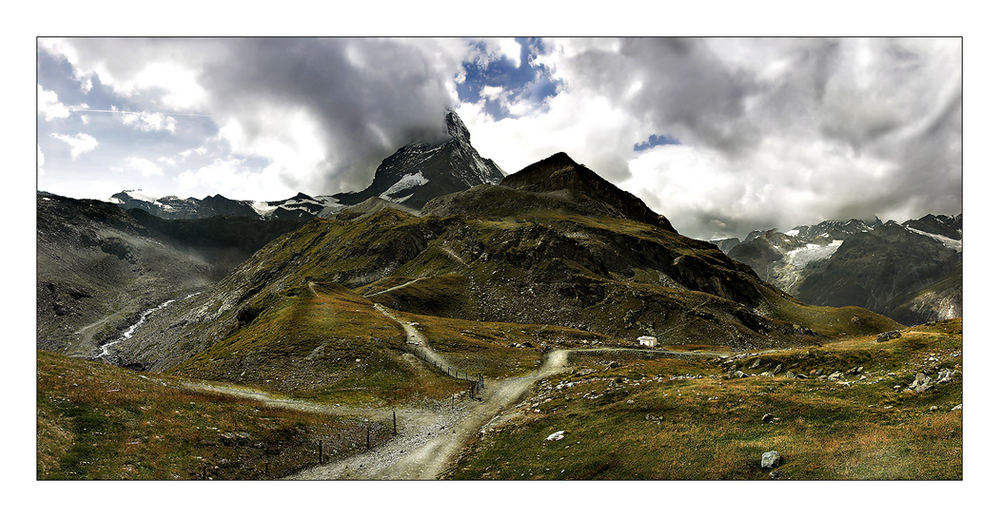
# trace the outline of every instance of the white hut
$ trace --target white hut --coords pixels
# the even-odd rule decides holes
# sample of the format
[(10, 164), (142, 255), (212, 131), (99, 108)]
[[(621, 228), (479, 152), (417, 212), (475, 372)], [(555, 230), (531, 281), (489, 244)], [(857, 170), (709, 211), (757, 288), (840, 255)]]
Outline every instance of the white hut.
[(654, 348), (658, 346), (658, 341), (656, 337), (652, 336), (640, 336), (638, 339), (640, 346), (648, 348)]

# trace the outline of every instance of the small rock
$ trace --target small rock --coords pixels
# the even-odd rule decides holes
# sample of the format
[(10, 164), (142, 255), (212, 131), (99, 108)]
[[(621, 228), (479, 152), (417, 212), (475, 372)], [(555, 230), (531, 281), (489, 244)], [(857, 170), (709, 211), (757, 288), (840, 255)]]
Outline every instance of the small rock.
[(549, 435), (545, 440), (548, 441), (558, 441), (564, 439), (565, 435), (565, 431), (558, 431)]
[(759, 367), (761, 362), (759, 358), (758, 358), (751, 364), (750, 368), (753, 369), (755, 369)]
[(739, 370), (738, 369), (735, 373), (735, 377), (740, 378), (744, 378), (749, 377), (747, 374)]
[(774, 470), (769, 474), (769, 478), (772, 479), (778, 479), (782, 476), (782, 472), (778, 470)]
[(878, 334), (876, 341), (879, 342), (883, 342), (888, 341), (893, 339), (897, 339), (901, 337), (901, 333), (897, 330), (892, 330), (894, 331), (889, 331)]
[(931, 406), (929, 410), (932, 412), (937, 411), (938, 409), (938, 407), (936, 406)]
[(766, 469), (775, 468), (781, 465), (783, 460), (779, 453), (773, 450), (762, 454), (761, 463), (761, 467)]
[(952, 408), (951, 410), (954, 411), (958, 410), (962, 410), (963, 406), (964, 405), (960, 403)]
[(762, 422), (765, 423), (769, 423), (775, 420), (776, 416), (772, 414), (768, 413), (762, 417)]
[(919, 393), (927, 390), (933, 383), (930, 377), (919, 371), (916, 375), (914, 380), (907, 388)]
[(829, 375), (827, 379), (831, 381), (836, 381), (840, 380), (843, 375), (844, 374), (838, 371)]

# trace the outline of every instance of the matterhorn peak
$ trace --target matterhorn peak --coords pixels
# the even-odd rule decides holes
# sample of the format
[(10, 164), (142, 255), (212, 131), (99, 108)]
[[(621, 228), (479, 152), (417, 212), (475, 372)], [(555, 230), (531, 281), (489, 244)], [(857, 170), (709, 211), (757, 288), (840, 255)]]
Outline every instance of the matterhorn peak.
[(470, 136), (469, 131), (461, 119), (455, 111), (449, 110), (445, 117), (446, 131), (451, 137), (469, 142)]

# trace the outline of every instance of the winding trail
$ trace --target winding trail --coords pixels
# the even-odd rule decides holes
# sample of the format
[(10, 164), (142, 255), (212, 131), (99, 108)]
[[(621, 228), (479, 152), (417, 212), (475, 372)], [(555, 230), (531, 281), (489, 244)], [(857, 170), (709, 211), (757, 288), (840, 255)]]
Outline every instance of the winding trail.
[[(477, 399), (471, 399), (465, 391), (458, 400), (432, 401), (421, 406), (379, 408), (333, 405), (279, 397), (260, 390), (230, 385), (217, 385), (205, 382), (186, 382), (185, 386), (190, 389), (247, 398), (272, 406), (329, 415), (362, 417), (379, 420), (390, 419), (394, 409), (399, 423), (398, 435), (382, 445), (348, 458), (309, 467), (287, 478), (301, 480), (326, 480), (343, 479), (366, 480), (416, 480), (435, 479), (441, 475), (463, 446), (475, 437), (483, 427), (516, 411), (511, 408), (531, 391), (537, 381), (567, 370), (571, 355), (609, 355), (639, 358), (673, 357), (710, 358), (726, 356), (718, 353), (694, 351), (674, 351), (606, 347), (591, 349), (556, 349), (547, 354), (541, 366), (530, 374), (491, 382), (479, 392)], [(412, 323), (402, 320), (382, 305), (375, 303), (374, 307), (388, 318), (398, 323), (405, 330), (406, 342), (421, 359), (434, 365), (444, 373), (458, 377), (456, 370), (448, 361), (430, 347), (427, 339)], [(311, 281), (308, 287), (316, 294)]]
[(531, 374), (491, 383), (481, 394), (482, 400), (478, 403), (465, 400), (462, 408), (451, 412), (443, 412), (436, 420), (416, 422), (417, 433), (405, 433), (382, 447), (339, 461), (312, 467), (293, 475), (290, 479), (309, 480), (353, 479), (360, 480), (421, 480), (436, 479), (454, 458), (462, 447), (467, 443), (485, 426), (504, 415), (504, 410), (512, 407), (531, 390), (535, 382), (568, 369), (570, 355), (621, 353), (632, 355), (656, 357), (694, 357), (699, 358), (724, 356), (716, 353), (645, 350), (625, 348), (599, 348), (595, 349), (557, 349), (548, 354), (542, 366)]
[(559, 372), (567, 367), (568, 350), (557, 350), (550, 353), (541, 367), (531, 374), (493, 383), (481, 393), (482, 401), (466, 405), (458, 412), (445, 413), (430, 428), (427, 433), (394, 440), (380, 448), (336, 462), (314, 466), (298, 473), (289, 478), (303, 480), (356, 479), (365, 480), (419, 480), (436, 479), (464, 444), (506, 407), (510, 407), (529, 391), (536, 381)]

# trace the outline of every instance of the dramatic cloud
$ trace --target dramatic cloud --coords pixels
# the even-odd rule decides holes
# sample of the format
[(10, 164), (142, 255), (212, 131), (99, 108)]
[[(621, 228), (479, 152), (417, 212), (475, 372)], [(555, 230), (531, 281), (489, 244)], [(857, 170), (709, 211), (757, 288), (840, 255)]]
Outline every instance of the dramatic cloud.
[[(561, 150), (644, 199), (684, 233), (699, 237), (742, 235), (755, 228), (782, 228), (834, 218), (879, 216), (898, 219), (961, 211), (961, 42), (955, 39), (440, 39), (102, 39), (39, 40), (39, 153), (46, 152), (46, 187), (80, 190), (80, 170), (95, 177), (94, 185), (122, 184), (164, 194), (276, 199), (298, 191), (327, 194), (366, 187), (379, 161), (407, 142), (440, 138), (444, 110), (456, 108), (472, 132), (473, 145), (510, 173)], [(101, 150), (87, 149), (80, 135), (101, 141)], [(54, 151), (60, 140), (70, 145), (69, 157)]]

